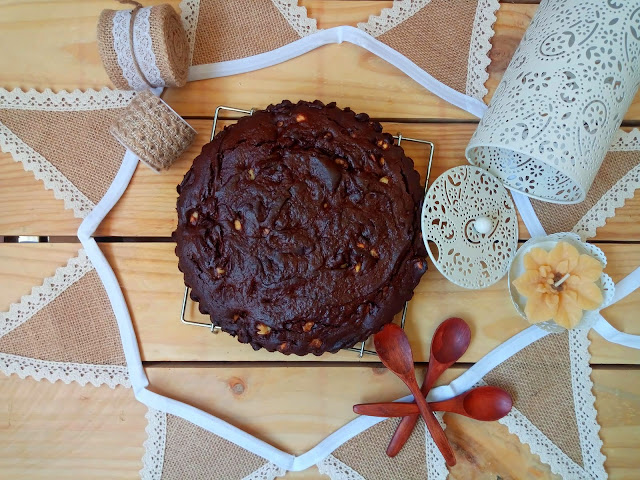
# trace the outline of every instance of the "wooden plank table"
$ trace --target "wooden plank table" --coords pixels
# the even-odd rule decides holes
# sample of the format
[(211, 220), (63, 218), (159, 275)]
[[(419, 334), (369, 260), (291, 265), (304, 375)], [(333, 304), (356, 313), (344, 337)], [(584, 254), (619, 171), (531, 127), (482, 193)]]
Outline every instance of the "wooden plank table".
[[(279, 448), (299, 455), (355, 416), (350, 408), (353, 403), (397, 398), (405, 393), (402, 384), (371, 358), (359, 359), (349, 352), (319, 357), (292, 358), (255, 351), (223, 334), (216, 336), (176, 323), (183, 285), (169, 236), (175, 224), (175, 187), (209, 134), (212, 112), (218, 104), (258, 108), (285, 98), (334, 101), (380, 119), (389, 132), (437, 140), (432, 179), (449, 167), (465, 163), (463, 152), (478, 120), (436, 97), (384, 61), (351, 44), (326, 46), (283, 64), (247, 74), (192, 83), (181, 89), (168, 89), (163, 97), (199, 131), (197, 141), (169, 171), (159, 176), (140, 165), (125, 195), (98, 229), (102, 247), (121, 284), (133, 318), (147, 372), (155, 390), (200, 407), (243, 428)], [(21, 380), (15, 377), (0, 377), (0, 478), (136, 478), (141, 465), (146, 408), (134, 400), (131, 390)], [(0, 43), (6, 47), (0, 57), (0, 86), (7, 88), (97, 88), (110, 84), (100, 62), (95, 43), (95, 22), (101, 9), (115, 7), (107, 0), (0, 1)], [(53, 244), (0, 243), (0, 310), (4, 310), (66, 262), (80, 246), (73, 239), (80, 221), (6, 154), (0, 154), (0, 239), (20, 235), (48, 235)], [(448, 283), (431, 264), (412, 300), (407, 328), (419, 362), (427, 361), (429, 341), (437, 324), (449, 315), (458, 315), (470, 321), (474, 341), (458, 366), (447, 372), (442, 382), (450, 381), (496, 346), (528, 326), (516, 315), (505, 293), (506, 280), (482, 292), (466, 291)], [(592, 332), (592, 376), (608, 474), (613, 478), (637, 478), (640, 464), (640, 352), (609, 344)], [(447, 414), (447, 433), (457, 453), (458, 465), (451, 470), (452, 478), (554, 478), (547, 466), (501, 424), (475, 422)], [(640, 196), (634, 197), (595, 237), (609, 258), (608, 272), (616, 282), (640, 265)], [(487, 100), (491, 96), (537, 5), (502, 3), (495, 28)], [(306, 0), (302, 1), (321, 28), (360, 22), (392, 4), (388, 1), (338, 0)], [(639, 335), (640, 294), (635, 293), (604, 312), (616, 328)], [(624, 120), (627, 128), (640, 124), (640, 100), (637, 96)], [(421, 172), (425, 172), (424, 151), (408, 143), (406, 147)], [(315, 469), (287, 474), (287, 478), (324, 478)], [(521, 224), (521, 240), (529, 236)]]

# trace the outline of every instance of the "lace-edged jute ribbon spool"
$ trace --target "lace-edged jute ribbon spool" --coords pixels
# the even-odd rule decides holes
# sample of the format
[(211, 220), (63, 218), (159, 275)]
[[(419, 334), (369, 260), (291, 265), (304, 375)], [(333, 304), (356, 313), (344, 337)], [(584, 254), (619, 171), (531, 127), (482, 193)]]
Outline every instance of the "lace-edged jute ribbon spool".
[(596, 0), (543, 0), (512, 59), (486, 113), (466, 149), (468, 162), (488, 170), (499, 178), (509, 188), (538, 199), (555, 203), (571, 204), (584, 201), (616, 132), (640, 85), (640, 10), (637, 2), (623, 2)]
[(144, 91), (136, 96), (122, 114), (110, 127), (111, 134), (124, 146), (130, 150), (141, 160), (156, 172), (168, 169), (173, 163), (191, 144), (195, 139), (196, 131), (163, 101), (148, 91)]
[(180, 18), (173, 8), (167, 4), (143, 8), (136, 2), (120, 2), (136, 4), (134, 10), (104, 10), (99, 17), (97, 32), (98, 46), (101, 58), (108, 76), (117, 88), (124, 89), (143, 90), (156, 87), (173, 86), (180, 87), (186, 84), (188, 72), (189, 50), (187, 38)]

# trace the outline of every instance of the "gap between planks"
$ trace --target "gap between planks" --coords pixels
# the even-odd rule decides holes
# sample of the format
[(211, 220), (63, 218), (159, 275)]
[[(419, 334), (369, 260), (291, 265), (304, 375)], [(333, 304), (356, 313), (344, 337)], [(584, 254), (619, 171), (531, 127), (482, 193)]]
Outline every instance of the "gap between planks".
[[(364, 363), (356, 361), (339, 361), (335, 362), (317, 361), (295, 361), (278, 360), (274, 361), (143, 361), (144, 368), (252, 368), (256, 367), (263, 368), (285, 368), (289, 367), (300, 368), (331, 367), (359, 368), (387, 369), (381, 362), (370, 362)], [(451, 368), (462, 368), (467, 369), (475, 364), (467, 361), (453, 364)], [(428, 365), (428, 362), (414, 362), (415, 367), (424, 367)], [(353, 352), (354, 358), (357, 358), (357, 353)]]
[[(148, 236), (115, 236), (103, 237), (99, 236), (94, 238), (98, 244), (129, 243), (174, 243), (173, 237), (168, 236), (160, 236), (156, 237)], [(45, 243), (66, 244), (76, 244), (81, 243), (77, 237), (67, 236), (45, 236), (49, 239), (47, 241), (33, 242), (23, 242), (23, 244)], [(598, 244), (617, 245), (640, 245), (640, 240), (602, 240), (591, 238), (586, 243)], [(18, 236), (0, 236), (0, 243), (14, 244), (21, 243)], [(529, 239), (519, 239), (517, 243), (521, 244), (525, 243)]]
[[(337, 367), (342, 368), (367, 368), (387, 370), (381, 362), (371, 362), (365, 363), (354, 361), (355, 362), (341, 361), (337, 362), (315, 361), (142, 361), (144, 368), (217, 368), (221, 369), (238, 368), (305, 368)], [(620, 371), (625, 370), (640, 371), (640, 365), (630, 364), (590, 364), (591, 370), (605, 370)], [(460, 362), (448, 367), (452, 369), (460, 368), (465, 370), (470, 368), (476, 363), (468, 362)], [(428, 366), (428, 362), (414, 362), (415, 368), (420, 368)]]
[[(370, 117), (370, 120), (382, 123), (394, 123), (417, 124), (457, 124), (466, 125), (479, 123), (479, 119), (463, 119), (426, 117), (422, 118), (390, 117)], [(186, 115), (181, 118), (188, 121), (195, 120), (209, 121), (213, 122), (214, 117), (206, 115)], [(218, 117), (218, 121), (236, 121), (245, 115), (222, 115)], [(625, 119), (619, 127), (636, 127), (640, 126), (640, 120), (633, 120)]]

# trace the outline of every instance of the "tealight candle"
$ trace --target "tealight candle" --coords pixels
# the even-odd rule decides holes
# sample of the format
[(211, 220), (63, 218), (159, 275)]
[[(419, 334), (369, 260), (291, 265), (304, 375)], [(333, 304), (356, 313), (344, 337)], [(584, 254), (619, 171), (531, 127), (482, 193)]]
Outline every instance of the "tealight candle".
[(569, 329), (578, 326), (583, 319), (585, 312), (594, 311), (602, 306), (604, 301), (603, 288), (601, 279), (604, 265), (596, 256), (581, 248), (583, 244), (570, 237), (566, 241), (550, 240), (548, 238), (532, 243), (531, 239), (516, 255), (510, 273), (511, 286), (520, 294), (517, 299), (511, 294), (517, 309), (530, 323), (538, 323), (552, 321), (561, 327)]

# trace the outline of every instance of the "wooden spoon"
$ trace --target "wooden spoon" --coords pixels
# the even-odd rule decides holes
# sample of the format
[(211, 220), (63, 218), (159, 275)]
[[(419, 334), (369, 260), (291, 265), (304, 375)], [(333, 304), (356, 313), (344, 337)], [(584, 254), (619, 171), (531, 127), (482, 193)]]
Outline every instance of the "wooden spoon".
[[(494, 421), (504, 417), (509, 413), (512, 407), (512, 398), (507, 392), (500, 388), (491, 386), (482, 386), (468, 391), (462, 394), (444, 401), (427, 403), (433, 411), (440, 411), (458, 414), (481, 421)], [(418, 407), (414, 402), (381, 402), (375, 403), (354, 405), (353, 411), (358, 414), (381, 417), (405, 417), (411, 415), (416, 416), (420, 414)]]
[[(466, 351), (470, 343), (471, 334), (469, 326), (460, 318), (453, 317), (446, 320), (439, 325), (434, 334), (431, 345), (430, 359), (421, 390), (423, 396), (426, 396), (435, 382), (443, 372), (457, 361)], [(413, 415), (404, 418), (397, 428), (387, 448), (386, 452), (389, 457), (393, 457), (398, 454), (410, 436), (418, 419), (418, 415)]]
[(444, 457), (447, 465), (452, 466), (456, 464), (455, 456), (447, 438), (442, 428), (429, 407), (418, 385), (415, 377), (413, 357), (408, 339), (402, 328), (394, 324), (388, 324), (378, 333), (374, 337), (375, 348), (383, 364), (400, 378), (407, 386), (413, 395), (421, 415), (424, 420), (431, 435)]

